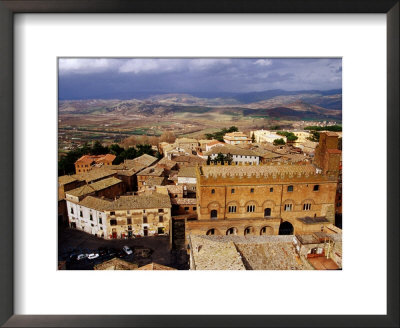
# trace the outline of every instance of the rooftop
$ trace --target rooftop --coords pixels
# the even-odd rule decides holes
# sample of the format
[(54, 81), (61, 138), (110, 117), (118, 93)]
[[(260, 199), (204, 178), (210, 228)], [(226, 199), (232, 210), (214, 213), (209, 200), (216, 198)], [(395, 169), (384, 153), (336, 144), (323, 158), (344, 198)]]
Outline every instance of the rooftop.
[(225, 236), (191, 236), (190, 237), (195, 266), (197, 270), (264, 270), (300, 270), (309, 269), (309, 267), (305, 266), (298, 256), (293, 245), (293, 236), (237, 236), (233, 235)]
[(178, 163), (186, 163), (197, 164), (197, 163), (201, 164), (206, 162), (206, 160), (199, 157), (200, 156), (185, 155), (182, 155), (178, 156), (174, 156), (173, 159), (175, 161)]
[(122, 196), (110, 203), (108, 210), (118, 210), (141, 209), (164, 208), (170, 208), (171, 204), (169, 196), (165, 194), (158, 193), (154, 193), (149, 195), (148, 194), (142, 195), (126, 196)]
[(160, 167), (153, 166), (145, 169), (138, 173), (136, 174), (139, 176), (156, 176), (158, 177), (162, 175), (164, 171), (164, 169)]
[(153, 262), (151, 263), (138, 268), (137, 270), (177, 270), (174, 268), (170, 267), (159, 264)]
[(97, 197), (92, 196), (88, 196), (79, 202), (80, 206), (81, 205), (88, 208), (95, 209), (95, 210), (102, 211), (106, 209), (110, 206), (111, 200), (108, 200)]
[(196, 167), (192, 166), (193, 167), (183, 167), (179, 170), (178, 175), (178, 177), (196, 177)]
[(149, 186), (158, 186), (162, 185), (162, 184), (164, 181), (165, 180), (164, 177), (150, 177), (150, 178), (146, 180), (146, 185)]
[(191, 253), (193, 254), (194, 262), (196, 270), (246, 270), (240, 255), (237, 251), (235, 245), (232, 241), (225, 242), (220, 242), (212, 240), (203, 236), (191, 235), (190, 238), (191, 247), (192, 247)]
[(118, 258), (114, 258), (112, 259), (96, 265), (94, 266), (94, 270), (134, 270), (138, 268), (138, 265), (133, 263), (128, 262)]
[(212, 146), (218, 144), (224, 145), (226, 143), (221, 142), (217, 140), (211, 140), (213, 141), (209, 141), (207, 144), (207, 146)]
[(58, 177), (58, 181), (59, 185), (64, 185), (69, 183), (74, 182), (78, 180), (76, 177), (69, 175), (63, 175), (65, 176), (60, 176)]
[(105, 178), (110, 176), (115, 175), (115, 171), (104, 168), (95, 168), (91, 170), (86, 172), (73, 175), (72, 177), (77, 179), (78, 180), (89, 182)]
[(198, 143), (198, 140), (196, 139), (191, 138), (187, 138), (183, 137), (184, 138), (177, 138), (175, 141), (176, 144), (183, 143)]
[(229, 139), (234, 139), (238, 138), (242, 139), (246, 139), (250, 140), (251, 139), (247, 137), (247, 135), (242, 132), (233, 132), (229, 133), (226, 133), (224, 136), (224, 138)]
[(238, 155), (247, 156), (258, 156), (253, 150), (249, 149), (245, 149), (237, 147), (230, 145), (219, 145), (214, 147), (205, 153), (203, 154), (207, 156), (209, 155), (221, 153), (224, 154)]
[(72, 195), (77, 197), (82, 196), (98, 191), (102, 190), (122, 182), (122, 181), (114, 177), (110, 177), (110, 178), (103, 179), (93, 183), (84, 185), (80, 187), (66, 192), (66, 194)]
[(105, 154), (103, 155), (84, 155), (78, 159), (75, 163), (76, 164), (90, 164), (94, 162), (96, 163), (107, 162), (112, 162), (116, 157), (115, 155), (111, 154)]
[(180, 194), (178, 193), (183, 193), (183, 185), (168, 185), (166, 186), (169, 193)]
[(316, 174), (316, 168), (311, 164), (294, 165), (290, 164), (276, 165), (270, 165), (266, 164), (264, 165), (218, 165), (202, 166), (201, 168), (202, 172), (205, 177), (217, 176), (220, 175), (224, 177), (235, 176), (249, 176), (254, 175), (258, 176), (280, 174), (282, 173), (297, 174), (301, 173), (306, 174)]
[(157, 162), (157, 158), (153, 156), (146, 154), (144, 154), (132, 160), (131, 161), (147, 166), (152, 165), (156, 160)]

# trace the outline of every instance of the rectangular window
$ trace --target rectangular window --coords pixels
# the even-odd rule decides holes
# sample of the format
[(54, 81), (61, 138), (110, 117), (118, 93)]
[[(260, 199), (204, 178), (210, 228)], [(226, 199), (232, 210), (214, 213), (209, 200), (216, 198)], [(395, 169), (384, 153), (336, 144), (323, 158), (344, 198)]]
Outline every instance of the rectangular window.
[(234, 194), (235, 193), (235, 189), (231, 189), (231, 194)]
[(255, 210), (255, 205), (248, 205), (247, 208), (247, 212), (254, 212)]
[(111, 227), (112, 226), (117, 225), (117, 220), (115, 219), (111, 219), (110, 222)]
[(291, 185), (287, 187), (287, 191), (289, 192), (293, 192), (293, 186)]
[(319, 191), (319, 185), (314, 185), (313, 190), (314, 191)]
[(215, 194), (215, 189), (212, 189), (211, 192), (213, 194)]
[(99, 217), (99, 224), (102, 224), (102, 219), (103, 218)]
[(110, 214), (111, 215), (115, 215), (115, 212), (111, 211)]
[(189, 210), (189, 207), (184, 207), (184, 210), (187, 211)]
[(254, 193), (254, 188), (251, 188), (250, 192), (253, 193)]
[(159, 217), (159, 222), (163, 222), (163, 217), (161, 214)]
[(143, 217), (143, 223), (148, 223), (147, 218), (148, 217)]
[(198, 208), (195, 207), (193, 207), (193, 211), (194, 211)]
[(310, 210), (311, 208), (311, 204), (310, 203), (307, 203), (303, 204), (303, 210), (306, 211)]
[(164, 234), (164, 227), (158, 227), (158, 229), (157, 233), (160, 234)]
[(83, 217), (83, 213), (84, 212), (80, 211), (80, 217)]
[(90, 220), (93, 221), (93, 216), (94, 215), (90, 214)]
[(273, 188), (271, 186), (270, 191), (271, 192), (273, 192)]
[(128, 225), (132, 224), (132, 219), (130, 218), (127, 219), (127, 223)]
[(71, 208), (71, 212), (70, 210), (71, 214), (74, 214), (74, 211), (72, 207)]
[(284, 209), (286, 211), (291, 211), (292, 209), (292, 204), (285, 204)]
[(163, 209), (158, 209), (159, 214), (160, 213), (163, 212)]
[(236, 206), (232, 206), (234, 205), (228, 207), (228, 212), (231, 213), (236, 213)]

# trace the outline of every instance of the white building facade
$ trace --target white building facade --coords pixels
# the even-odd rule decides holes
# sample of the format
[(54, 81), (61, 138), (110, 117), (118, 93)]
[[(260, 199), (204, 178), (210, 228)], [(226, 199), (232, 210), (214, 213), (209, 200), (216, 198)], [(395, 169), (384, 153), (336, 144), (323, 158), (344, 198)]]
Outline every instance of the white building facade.
[(105, 212), (100, 211), (90, 208), (81, 205), (67, 200), (67, 207), (69, 223), (70, 227), (101, 237), (107, 236), (107, 216)]
[(284, 136), (282, 136), (267, 130), (254, 130), (256, 131), (251, 131), (250, 135), (254, 135), (255, 141), (257, 143), (261, 143), (265, 142), (272, 143), (277, 139), (282, 139), (286, 142), (285, 143), (287, 142), (287, 138)]

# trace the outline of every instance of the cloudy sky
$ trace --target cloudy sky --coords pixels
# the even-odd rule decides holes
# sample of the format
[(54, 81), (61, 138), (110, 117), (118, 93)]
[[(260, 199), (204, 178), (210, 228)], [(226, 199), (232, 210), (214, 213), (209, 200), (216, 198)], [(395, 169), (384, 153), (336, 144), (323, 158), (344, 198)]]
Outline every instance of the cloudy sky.
[(152, 94), (165, 93), (191, 93), (197, 95), (210, 96), (227, 93), (252, 92), (279, 89), (290, 91), (301, 90), (319, 90), (340, 89), (342, 85), (342, 60), (337, 58), (329, 59), (310, 58), (306, 59), (262, 58), (214, 58), (180, 59), (110, 58), (60, 58), (59, 63), (59, 99), (80, 99), (101, 98), (105, 99), (114, 98), (128, 99)]

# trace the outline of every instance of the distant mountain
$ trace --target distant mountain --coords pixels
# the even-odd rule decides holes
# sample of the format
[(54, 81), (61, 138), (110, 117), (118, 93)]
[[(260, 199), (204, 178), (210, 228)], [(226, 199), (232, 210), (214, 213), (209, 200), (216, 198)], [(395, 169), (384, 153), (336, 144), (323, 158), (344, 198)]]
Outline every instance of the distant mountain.
[(336, 89), (323, 91), (319, 90), (308, 90), (292, 91), (288, 91), (277, 89), (275, 90), (270, 90), (258, 92), (240, 93), (233, 96), (233, 98), (243, 103), (248, 103), (257, 102), (263, 100), (267, 100), (279, 96), (291, 96), (296, 95), (307, 94), (311, 95), (312, 94), (322, 96), (332, 95), (337, 94), (341, 95), (342, 91), (341, 89)]
[(205, 97), (197, 97), (191, 94), (166, 94), (151, 95), (143, 99), (133, 99), (125, 100), (117, 99), (59, 100), (59, 114), (77, 114), (84, 115), (88, 114), (105, 115), (111, 115), (115, 114), (128, 116), (133, 115), (142, 115), (146, 116), (182, 113), (203, 114), (213, 112), (235, 116), (261, 116), (277, 118), (298, 119), (318, 119), (330, 118), (341, 119), (342, 99), (341, 90), (317, 91), (319, 90), (296, 91), (271, 90), (263, 92), (236, 94), (230, 94), (229, 96), (209, 98)]

